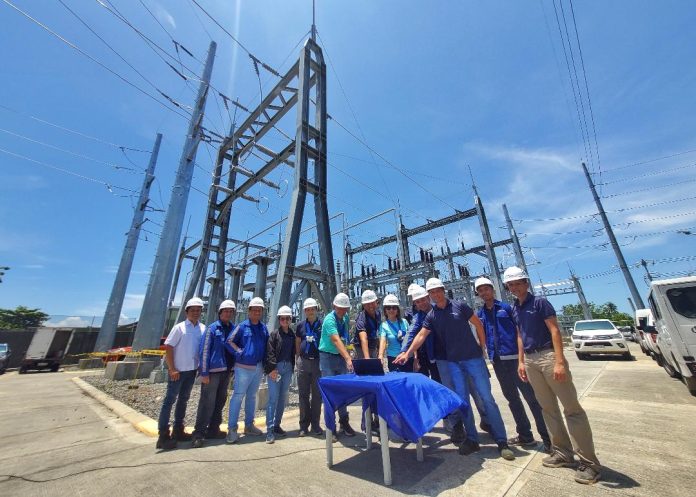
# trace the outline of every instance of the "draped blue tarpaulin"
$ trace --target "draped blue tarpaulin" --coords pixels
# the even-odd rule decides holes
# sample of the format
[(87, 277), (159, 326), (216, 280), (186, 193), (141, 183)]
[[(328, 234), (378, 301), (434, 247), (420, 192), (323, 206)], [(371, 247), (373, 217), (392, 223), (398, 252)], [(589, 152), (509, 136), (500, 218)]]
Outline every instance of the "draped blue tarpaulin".
[(339, 407), (350, 404), (363, 398), (363, 414), (368, 406), (386, 420), (388, 426), (401, 438), (414, 442), (431, 430), (439, 420), (459, 408), (464, 410), (469, 406), (457, 394), (442, 385), (419, 373), (390, 372), (382, 376), (360, 376), (349, 374), (320, 378), (319, 386), (323, 400), (325, 425), (330, 430), (336, 430), (335, 412)]

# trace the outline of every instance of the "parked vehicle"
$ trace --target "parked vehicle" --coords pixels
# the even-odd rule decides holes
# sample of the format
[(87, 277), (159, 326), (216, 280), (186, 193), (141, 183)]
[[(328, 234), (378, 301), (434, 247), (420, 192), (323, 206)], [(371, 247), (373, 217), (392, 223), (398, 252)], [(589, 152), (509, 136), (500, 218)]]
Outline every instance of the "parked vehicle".
[(671, 377), (681, 378), (692, 395), (696, 395), (696, 276), (689, 277), (652, 281), (649, 299), (651, 310), (655, 319), (654, 327), (657, 332), (658, 362)]
[(23, 360), (20, 365), (19, 373), (22, 374), (29, 370), (38, 370), (49, 369), (54, 372), (58, 370), (72, 339), (73, 329), (38, 328), (35, 333)]
[(634, 341), (634, 337), (633, 328), (632, 326), (619, 326), (618, 329), (622, 334), (627, 341)]
[(0, 374), (4, 374), (7, 368), (9, 362), (9, 358), (11, 354), (11, 349), (7, 343), (0, 343)]
[(657, 332), (654, 326), (654, 321), (652, 311), (649, 309), (637, 309), (635, 313), (636, 329), (638, 330), (640, 337), (639, 344), (642, 350), (645, 354), (650, 356), (654, 359), (656, 359), (657, 350), (656, 340), (657, 342)]
[(606, 319), (597, 319), (593, 320), (583, 320), (575, 322), (572, 338), (573, 344), (578, 358), (582, 360), (593, 354), (619, 354), (627, 359), (632, 359), (631, 354), (623, 334), (616, 328), (612, 322)]

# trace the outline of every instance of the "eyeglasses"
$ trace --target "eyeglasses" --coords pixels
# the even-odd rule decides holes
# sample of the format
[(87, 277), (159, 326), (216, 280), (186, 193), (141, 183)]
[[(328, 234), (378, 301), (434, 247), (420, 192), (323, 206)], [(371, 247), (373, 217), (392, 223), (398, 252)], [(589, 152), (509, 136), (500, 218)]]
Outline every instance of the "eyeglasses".
[(395, 306), (386, 306), (384, 307), (385, 311), (394, 310), (398, 310), (399, 308)]
[(287, 321), (291, 320), (291, 317), (285, 316), (279, 318), (280, 321)]

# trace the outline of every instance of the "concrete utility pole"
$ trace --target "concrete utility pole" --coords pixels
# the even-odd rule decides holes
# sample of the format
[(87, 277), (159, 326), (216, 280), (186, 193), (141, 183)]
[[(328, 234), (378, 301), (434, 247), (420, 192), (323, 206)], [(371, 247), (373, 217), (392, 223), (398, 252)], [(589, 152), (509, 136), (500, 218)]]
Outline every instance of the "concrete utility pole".
[(645, 306), (627, 265), (608, 219), (587, 168), (585, 163), (582, 163), (582, 167), (592, 194), (611, 244), (614, 251), (620, 267), (630, 291), (632, 297), (634, 301), (642, 310)]
[(110, 297), (107, 306), (95, 347), (95, 351), (104, 352), (112, 348), (122, 308), (142, 224), (144, 224), (144, 215), (149, 199), (149, 193), (151, 185), (155, 178), (154, 172), (163, 135), (158, 132), (136, 207), (134, 212), (131, 226), (127, 236), (125, 245)]
[(194, 163), (198, 146), (202, 138), (202, 123), (216, 49), (216, 43), (211, 41), (194, 109), (192, 115), (175, 180), (156, 255), (140, 317), (133, 342), (133, 351), (158, 347), (165, 327), (168, 313), (168, 298), (177, 256), (177, 249), (181, 237), (186, 208), (193, 175)]

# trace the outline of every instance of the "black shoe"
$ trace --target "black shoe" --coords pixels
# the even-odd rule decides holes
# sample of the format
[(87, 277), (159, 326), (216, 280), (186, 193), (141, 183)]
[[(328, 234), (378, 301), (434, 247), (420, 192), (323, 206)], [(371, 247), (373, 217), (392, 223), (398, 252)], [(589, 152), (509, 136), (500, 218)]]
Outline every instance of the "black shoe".
[(286, 431), (281, 428), (280, 426), (276, 426), (273, 430), (274, 434), (279, 437), (284, 437), (287, 435)]
[(338, 442), (338, 438), (336, 430), (332, 431), (332, 443), (336, 443)]
[(500, 454), (503, 459), (511, 461), (515, 459), (515, 455), (514, 454), (510, 448), (507, 443), (503, 442), (502, 443), (498, 443), (498, 449)]
[(160, 433), (158, 439), (156, 443), (156, 449), (167, 450), (171, 450), (177, 448), (177, 441), (171, 438), (168, 431), (165, 433)]
[(469, 455), (480, 450), (480, 445), (472, 440), (466, 439), (460, 444), (458, 451), (460, 455)]
[(522, 437), (518, 435), (507, 440), (509, 445), (518, 445), (527, 448), (535, 447), (537, 444), (533, 437), (531, 438)]
[(553, 450), (554, 451), (552, 443), (550, 441), (547, 441), (543, 442), (543, 452), (550, 455), (551, 454), (553, 454)]
[(342, 431), (346, 436), (351, 437), (355, 436), (356, 433), (350, 425), (347, 419), (346, 420), (340, 421), (340, 431)]
[(451, 442), (455, 445), (459, 445), (464, 442), (466, 438), (465, 431), (463, 425), (463, 423), (460, 419), (454, 426), (452, 432), (451, 438)]
[(216, 439), (225, 439), (227, 434), (226, 432), (218, 429), (216, 430), (211, 430), (207, 431), (205, 436), (204, 438), (209, 440)]
[(324, 435), (324, 430), (317, 426), (317, 427), (312, 428), (311, 431), (313, 434), (319, 436)]
[(200, 435), (196, 434), (193, 434), (191, 438), (191, 447), (194, 448), (199, 448), (203, 446), (203, 439)]
[(298, 437), (303, 437), (307, 436), (308, 432), (306, 430), (302, 429), (301, 428), (298, 434)]
[(379, 424), (379, 420), (377, 419), (373, 419), (371, 423), (371, 431), (373, 435), (379, 436), (380, 431)]
[(481, 422), (479, 425), (479, 428), (483, 431), (489, 434), (492, 434), (492, 426), (488, 423)]
[(174, 427), (172, 431), (172, 438), (180, 442), (189, 441), (192, 439), (192, 435), (185, 432), (183, 427)]

